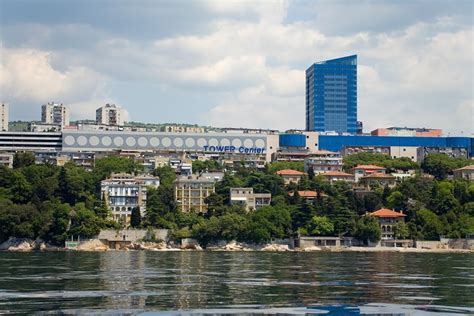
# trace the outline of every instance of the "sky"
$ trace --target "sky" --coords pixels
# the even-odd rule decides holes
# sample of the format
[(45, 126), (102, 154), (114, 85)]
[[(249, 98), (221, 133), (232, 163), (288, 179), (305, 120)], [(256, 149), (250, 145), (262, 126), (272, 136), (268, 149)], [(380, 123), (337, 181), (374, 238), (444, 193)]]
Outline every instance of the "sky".
[(474, 2), (466, 0), (398, 1), (254, 1), (116, 0), (0, 0), (0, 100), (10, 105), (10, 120), (40, 120), (40, 105), (52, 101), (66, 104), (71, 110), (71, 119), (95, 119), (95, 109), (107, 103), (114, 103), (127, 109), (129, 120), (153, 123), (174, 122), (227, 127), (284, 129), (305, 129), (305, 70), (316, 61), (358, 54), (358, 119), (363, 121), (365, 132), (379, 127), (400, 126), (441, 128), (449, 135), (472, 135), (474, 128)]

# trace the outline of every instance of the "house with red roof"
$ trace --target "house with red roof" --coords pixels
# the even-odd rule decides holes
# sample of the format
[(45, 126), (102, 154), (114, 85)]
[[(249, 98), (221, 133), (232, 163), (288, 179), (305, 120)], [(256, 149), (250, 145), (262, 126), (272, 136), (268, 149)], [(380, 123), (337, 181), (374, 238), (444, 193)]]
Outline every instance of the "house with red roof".
[(299, 183), (302, 177), (306, 175), (306, 173), (291, 169), (286, 169), (275, 172), (283, 178), (285, 185), (287, 185), (291, 183), (291, 182), (295, 183)]
[(383, 167), (378, 166), (374, 165), (359, 165), (355, 167), (351, 170), (354, 172), (355, 181), (358, 182), (361, 177), (368, 175), (377, 173), (384, 174), (386, 173), (386, 169)]
[(369, 190), (374, 186), (381, 186), (383, 187), (387, 186), (391, 188), (395, 186), (396, 184), (396, 177), (390, 174), (380, 173), (373, 173), (360, 177), (359, 180), (359, 186), (361, 186), (367, 190)]
[[(316, 191), (307, 190), (303, 190), (301, 191), (297, 191), (300, 198), (305, 200), (309, 203), (313, 203), (313, 202), (318, 196), (321, 197), (327, 197), (327, 194), (321, 192), (319, 193)], [(290, 192), (287, 194), (291, 197), (294, 196), (295, 192)]]
[(383, 208), (368, 214), (370, 216), (376, 217), (379, 222), (382, 234), (382, 239), (395, 239), (395, 225), (400, 222), (404, 222), (406, 215), (401, 212), (399, 212), (389, 209)]

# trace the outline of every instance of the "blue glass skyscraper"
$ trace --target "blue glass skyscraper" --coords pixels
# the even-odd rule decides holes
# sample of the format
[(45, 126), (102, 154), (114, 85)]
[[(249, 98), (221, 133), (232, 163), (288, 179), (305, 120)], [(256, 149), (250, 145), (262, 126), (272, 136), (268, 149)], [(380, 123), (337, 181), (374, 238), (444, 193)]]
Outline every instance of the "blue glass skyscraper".
[(344, 57), (320, 62), (314, 64), (306, 70), (306, 130), (323, 132), (326, 131), (334, 131), (340, 133), (347, 133), (356, 134), (357, 130), (357, 55)]

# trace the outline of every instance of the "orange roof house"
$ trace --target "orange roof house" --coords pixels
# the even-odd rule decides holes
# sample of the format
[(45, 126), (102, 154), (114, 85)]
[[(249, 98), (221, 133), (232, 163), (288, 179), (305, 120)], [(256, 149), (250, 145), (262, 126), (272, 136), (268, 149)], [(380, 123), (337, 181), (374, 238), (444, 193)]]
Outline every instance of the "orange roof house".
[(275, 172), (279, 175), (282, 176), (286, 185), (287, 185), (292, 182), (295, 183), (299, 183), (300, 180), (306, 173), (299, 171), (291, 169), (286, 169)]
[(395, 228), (398, 222), (403, 222), (406, 215), (400, 212), (397, 212), (393, 210), (383, 208), (369, 214), (367, 215), (375, 217), (378, 219), (381, 231), (381, 238), (385, 240), (388, 239), (395, 239)]
[(396, 211), (384, 208), (383, 208), (371, 213), (368, 214), (371, 216), (373, 216), (382, 218), (392, 218), (405, 217), (406, 215), (400, 212), (396, 212)]

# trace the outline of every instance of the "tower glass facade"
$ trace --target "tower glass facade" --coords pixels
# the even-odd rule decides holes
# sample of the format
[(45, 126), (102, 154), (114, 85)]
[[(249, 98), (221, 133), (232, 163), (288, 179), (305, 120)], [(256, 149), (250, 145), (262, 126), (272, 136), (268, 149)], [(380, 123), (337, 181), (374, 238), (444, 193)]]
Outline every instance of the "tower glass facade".
[(319, 132), (332, 131), (340, 133), (347, 133), (356, 134), (357, 130), (357, 55), (344, 57), (320, 62), (314, 64), (306, 70), (306, 130)]

